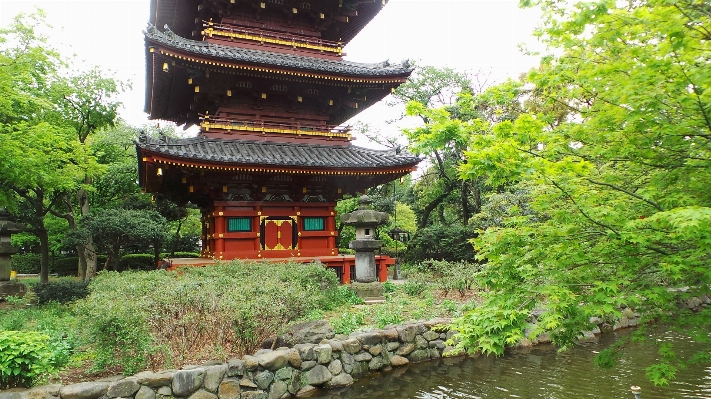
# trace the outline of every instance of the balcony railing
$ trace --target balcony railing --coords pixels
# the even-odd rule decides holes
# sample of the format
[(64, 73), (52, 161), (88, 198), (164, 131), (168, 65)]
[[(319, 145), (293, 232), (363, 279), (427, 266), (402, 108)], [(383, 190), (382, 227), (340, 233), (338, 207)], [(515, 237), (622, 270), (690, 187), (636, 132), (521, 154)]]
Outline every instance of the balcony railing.
[(203, 36), (212, 37), (225, 37), (231, 39), (241, 39), (255, 41), (261, 43), (268, 43), (289, 46), (293, 48), (302, 48), (316, 50), (320, 52), (328, 52), (342, 55), (342, 43), (296, 35), (285, 33), (269, 32), (260, 30), (238, 27), (226, 24), (214, 23), (210, 21), (203, 21), (203, 25), (205, 29), (201, 32)]
[(287, 134), (291, 134), (301, 136), (319, 136), (333, 138), (342, 138), (351, 139), (350, 126), (321, 125), (309, 124), (298, 122), (282, 122), (245, 120), (229, 118), (215, 117), (207, 115), (200, 115), (200, 126), (205, 132), (210, 131), (210, 129), (232, 131), (241, 131), (258, 132), (264, 134), (268, 133)]

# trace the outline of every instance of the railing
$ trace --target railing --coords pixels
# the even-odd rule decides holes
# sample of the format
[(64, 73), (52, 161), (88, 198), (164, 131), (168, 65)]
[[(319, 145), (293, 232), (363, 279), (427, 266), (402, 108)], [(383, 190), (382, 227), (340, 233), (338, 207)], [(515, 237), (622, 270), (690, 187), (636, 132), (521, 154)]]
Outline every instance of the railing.
[(306, 124), (299, 122), (280, 122), (264, 121), (244, 120), (211, 116), (200, 114), (200, 127), (206, 131), (213, 129), (218, 129), (230, 131), (243, 131), (258, 132), (264, 134), (268, 133), (289, 134), (315, 136), (351, 138), (350, 130), (350, 126), (320, 125)]
[(290, 46), (293, 48), (303, 48), (317, 50), (321, 52), (330, 52), (342, 55), (342, 43), (319, 39), (314, 39), (303, 36), (281, 33), (269, 32), (253, 29), (237, 27), (228, 24), (214, 23), (210, 21), (203, 21), (203, 26), (205, 29), (201, 32), (203, 36), (213, 37), (216, 36), (226, 37), (232, 39), (242, 39), (256, 41), (262, 43), (269, 43)]

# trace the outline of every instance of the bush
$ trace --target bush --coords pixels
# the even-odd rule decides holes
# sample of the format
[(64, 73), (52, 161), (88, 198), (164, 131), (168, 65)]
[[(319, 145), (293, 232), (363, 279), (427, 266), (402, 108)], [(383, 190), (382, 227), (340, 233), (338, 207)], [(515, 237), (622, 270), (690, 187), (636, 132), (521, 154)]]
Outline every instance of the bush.
[(19, 274), (37, 274), (40, 272), (41, 262), (39, 254), (29, 253), (19, 254), (12, 255), (11, 259), (11, 263), (12, 269), (16, 271)]
[(427, 290), (429, 283), (431, 279), (431, 275), (423, 273), (411, 273), (407, 275), (407, 280), (402, 286), (402, 288), (405, 293), (411, 296), (419, 296)]
[(54, 370), (52, 352), (48, 344), (49, 336), (35, 332), (13, 331), (0, 331), (0, 390), (18, 387), (30, 387), (41, 378)]
[(147, 367), (156, 369), (178, 367), (189, 360), (224, 357), (224, 348), (230, 348), (235, 355), (249, 353), (257, 349), (265, 339), (283, 332), (289, 323), (301, 319), (328, 302), (327, 293), (335, 289), (338, 283), (335, 273), (318, 264), (294, 264), (248, 263), (236, 261), (203, 268), (182, 268), (174, 273), (161, 270), (146, 272), (102, 273), (90, 282), (91, 295), (75, 305), (78, 313), (84, 316), (90, 339), (94, 343), (95, 367), (121, 366), (126, 375)]
[(333, 327), (334, 333), (339, 334), (343, 334), (348, 335), (355, 331), (359, 328), (363, 326), (365, 322), (365, 314), (362, 312), (353, 313), (347, 312), (341, 315), (340, 317), (329, 320), (332, 327)]
[(461, 296), (473, 288), (476, 282), (476, 277), (481, 269), (480, 265), (476, 263), (443, 261), (430, 259), (410, 266), (410, 269), (417, 273), (431, 276), (430, 280), (436, 288), (442, 290), (446, 296), (449, 292), (458, 291)]
[(471, 226), (454, 225), (448, 226), (438, 225), (418, 230), (414, 237), (407, 244), (407, 251), (405, 254), (405, 258), (408, 263), (414, 263), (429, 259), (453, 261), (461, 261), (474, 262), (475, 252), (470, 240), (478, 236), (475, 228)]
[(155, 270), (157, 266), (154, 260), (154, 254), (127, 254), (123, 255), (119, 261), (119, 271), (128, 270)]
[[(50, 268), (50, 271), (60, 276), (77, 276), (78, 268), (78, 257), (67, 257), (63, 258), (56, 258)], [(97, 255), (97, 270), (102, 270), (107, 259), (107, 255)]]
[(36, 294), (39, 304), (45, 304), (51, 302), (65, 303), (84, 298), (89, 294), (88, 286), (88, 282), (63, 279), (46, 283), (33, 284), (32, 289)]
[[(201, 253), (197, 252), (186, 252), (176, 251), (173, 255), (172, 257), (177, 258), (199, 258)], [(170, 256), (170, 253), (165, 252), (160, 254), (160, 259), (166, 258)]]

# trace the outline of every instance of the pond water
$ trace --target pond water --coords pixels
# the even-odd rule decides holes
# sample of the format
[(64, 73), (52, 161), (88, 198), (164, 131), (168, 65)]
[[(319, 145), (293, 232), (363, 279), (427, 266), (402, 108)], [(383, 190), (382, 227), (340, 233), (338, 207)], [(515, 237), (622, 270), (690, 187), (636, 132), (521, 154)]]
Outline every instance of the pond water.
[[(641, 399), (711, 398), (711, 365), (693, 365), (677, 373), (677, 379), (668, 386), (663, 388), (653, 386), (644, 376), (644, 370), (657, 356), (653, 346), (639, 345), (629, 349), (614, 369), (600, 369), (594, 363), (594, 355), (615, 341), (616, 334), (607, 334), (595, 342), (582, 344), (570, 350), (558, 353), (552, 345), (541, 345), (497, 358), (489, 357), (470, 358), (466, 357), (443, 359), (417, 364), (359, 379), (352, 387), (340, 392), (320, 392), (312, 398), (325, 399), (391, 399), (420, 398), (424, 399), (477, 398), (571, 399), (588, 397), (598, 399), (634, 399), (629, 387), (636, 384), (642, 388)], [(655, 339), (672, 340), (680, 357), (689, 356), (701, 347), (685, 337), (663, 332), (656, 332)]]

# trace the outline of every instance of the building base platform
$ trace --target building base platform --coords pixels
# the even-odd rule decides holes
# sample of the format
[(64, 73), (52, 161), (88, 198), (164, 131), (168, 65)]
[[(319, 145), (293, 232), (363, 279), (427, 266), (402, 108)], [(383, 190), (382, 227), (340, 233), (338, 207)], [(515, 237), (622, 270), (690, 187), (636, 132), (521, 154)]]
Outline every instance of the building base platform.
[[(279, 262), (284, 263), (288, 262), (303, 263), (319, 262), (328, 268), (332, 268), (340, 280), (342, 284), (350, 284), (351, 281), (356, 279), (355, 272), (355, 255), (336, 255), (334, 256), (296, 257), (282, 258), (252, 259), (245, 259), (245, 261), (264, 262)], [(206, 258), (172, 258), (165, 260), (162, 267), (168, 270), (173, 270), (180, 267), (195, 266), (199, 266), (203, 267), (215, 265), (220, 262), (215, 260)], [(387, 281), (388, 277), (387, 267), (395, 264), (396, 259), (386, 255), (376, 255), (375, 258), (378, 278), (382, 282)]]

